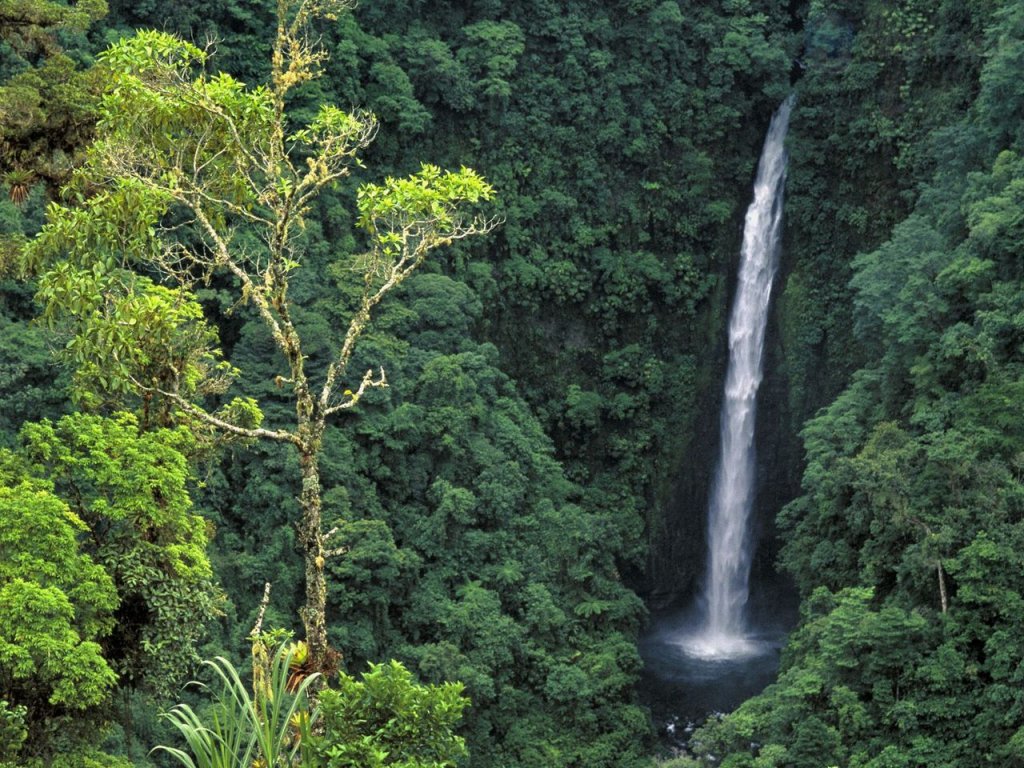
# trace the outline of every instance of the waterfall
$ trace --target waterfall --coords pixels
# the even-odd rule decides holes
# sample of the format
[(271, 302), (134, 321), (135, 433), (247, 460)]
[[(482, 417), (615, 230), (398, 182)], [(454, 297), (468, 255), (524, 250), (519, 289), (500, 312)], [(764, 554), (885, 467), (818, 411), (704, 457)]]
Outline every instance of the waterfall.
[(729, 325), (729, 360), (721, 419), (721, 448), (708, 511), (708, 559), (703, 596), (704, 611), (703, 624), (687, 644), (692, 654), (707, 658), (729, 658), (752, 653), (755, 644), (748, 638), (745, 614), (752, 554), (749, 527), (754, 496), (755, 452), (754, 448), (756, 396), (762, 377), (762, 358), (770, 295), (778, 261), (787, 158), (784, 143), (794, 96), (790, 96), (777, 110), (770, 124), (759, 163), (754, 189), (754, 198), (746, 213), (737, 289)]

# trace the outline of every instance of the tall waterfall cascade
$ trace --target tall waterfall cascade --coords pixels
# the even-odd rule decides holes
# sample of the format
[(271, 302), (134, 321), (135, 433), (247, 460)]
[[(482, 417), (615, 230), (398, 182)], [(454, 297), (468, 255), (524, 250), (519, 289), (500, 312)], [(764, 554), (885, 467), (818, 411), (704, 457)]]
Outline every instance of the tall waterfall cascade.
[(729, 359), (721, 418), (721, 448), (708, 509), (708, 560), (702, 592), (702, 624), (685, 642), (688, 654), (707, 659), (730, 659), (757, 653), (757, 642), (749, 636), (746, 614), (752, 555), (750, 525), (754, 500), (756, 395), (762, 379), (762, 360), (770, 296), (779, 258), (787, 158), (784, 144), (794, 97), (790, 96), (773, 115), (764, 144), (754, 187), (754, 197), (746, 214), (737, 288), (729, 325)]

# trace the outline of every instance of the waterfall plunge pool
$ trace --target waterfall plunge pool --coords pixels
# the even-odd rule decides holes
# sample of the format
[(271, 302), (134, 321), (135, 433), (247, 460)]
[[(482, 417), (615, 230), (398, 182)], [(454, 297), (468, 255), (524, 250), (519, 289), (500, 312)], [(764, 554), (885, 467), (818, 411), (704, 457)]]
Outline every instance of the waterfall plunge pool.
[(788, 579), (775, 574), (754, 575), (748, 607), (748, 631), (742, 637), (743, 645), (730, 648), (701, 648), (703, 612), (699, 606), (652, 612), (650, 622), (638, 644), (645, 667), (637, 688), (642, 703), (649, 708), (662, 746), (670, 753), (685, 753), (691, 733), (710, 716), (731, 711), (775, 680), (783, 645), (798, 616), (798, 600), (795, 589)]

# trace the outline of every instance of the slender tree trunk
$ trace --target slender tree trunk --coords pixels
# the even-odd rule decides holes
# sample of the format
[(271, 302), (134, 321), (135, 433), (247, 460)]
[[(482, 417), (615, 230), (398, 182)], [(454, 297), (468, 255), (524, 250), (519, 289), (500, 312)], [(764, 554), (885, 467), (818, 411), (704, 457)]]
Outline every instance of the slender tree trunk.
[(311, 670), (326, 673), (332, 672), (327, 667), (331, 666), (326, 625), (326, 583), (324, 571), (325, 561), (324, 537), (321, 521), (321, 493), (318, 460), (319, 456), (319, 438), (312, 445), (307, 444), (300, 448), (300, 461), (302, 484), (300, 499), (302, 517), (299, 529), (299, 539), (303, 548), (306, 594), (305, 604), (299, 611), (305, 630), (308, 649), (308, 664)]
[(943, 615), (948, 611), (948, 598), (944, 570), (941, 561), (937, 561), (937, 573), (940, 596), (941, 608)]

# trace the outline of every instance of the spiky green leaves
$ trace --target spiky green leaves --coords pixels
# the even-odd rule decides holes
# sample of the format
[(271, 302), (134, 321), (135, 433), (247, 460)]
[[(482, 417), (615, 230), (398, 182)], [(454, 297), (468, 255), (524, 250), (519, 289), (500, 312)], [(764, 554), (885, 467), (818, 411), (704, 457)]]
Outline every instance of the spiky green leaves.
[(214, 705), (200, 716), (187, 704), (178, 705), (165, 716), (186, 741), (188, 751), (168, 746), (158, 746), (187, 768), (248, 768), (253, 765), (278, 766), (299, 765), (323, 768), (385, 768), (453, 768), (466, 753), (463, 739), (453, 731), (469, 701), (462, 693), (462, 684), (422, 685), (397, 661), (372, 666), (360, 681), (343, 673), (337, 689), (322, 690), (316, 703), (310, 703), (306, 692), (317, 677), (315, 673), (295, 685), (292, 673), (300, 647), (293, 643), (276, 649), (266, 671), (265, 684), (252, 695), (232, 663), (223, 657), (205, 663), (215, 672), (216, 687)]
[(162, 745), (155, 749), (166, 752), (187, 768), (248, 768), (257, 764), (269, 767), (292, 765), (316, 765), (305, 760), (311, 749), (311, 729), (316, 716), (309, 711), (307, 689), (318, 678), (316, 674), (307, 677), (293, 690), (289, 690), (290, 666), (294, 653), (281, 648), (274, 654), (269, 666), (266, 684), (258, 693), (252, 695), (231, 661), (221, 657), (204, 663), (215, 672), (216, 689), (214, 705), (200, 716), (187, 703), (176, 706), (165, 716), (185, 740), (189, 751)]

